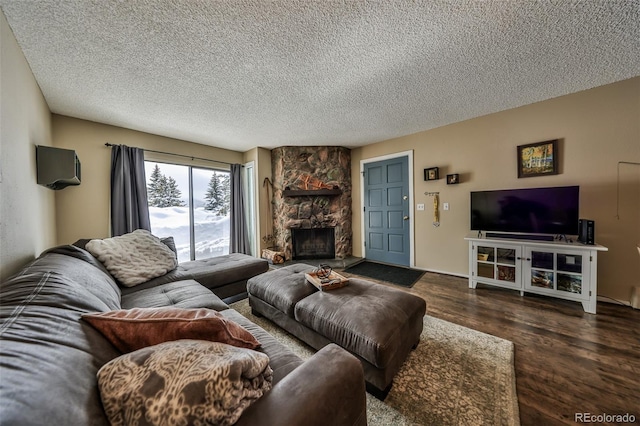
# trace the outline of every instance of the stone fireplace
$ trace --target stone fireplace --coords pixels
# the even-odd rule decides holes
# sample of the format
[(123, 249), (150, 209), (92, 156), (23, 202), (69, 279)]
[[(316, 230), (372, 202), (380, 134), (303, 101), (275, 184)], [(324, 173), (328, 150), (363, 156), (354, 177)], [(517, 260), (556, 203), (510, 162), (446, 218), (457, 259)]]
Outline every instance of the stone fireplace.
[[(273, 193), (273, 224), (274, 234), (278, 248), (285, 253), (285, 259), (334, 258), (342, 259), (352, 254), (351, 203), (351, 177), (350, 150), (343, 147), (280, 147), (272, 150)], [(301, 254), (296, 252), (294, 258), (294, 237), (297, 248), (307, 252), (319, 252), (302, 254), (310, 257), (299, 257)], [(330, 254), (331, 244), (330, 237), (333, 237), (333, 250)], [(308, 240), (302, 244), (300, 238)]]
[(308, 229), (298, 228), (291, 228), (292, 259), (296, 260), (311, 259), (333, 259), (335, 256), (335, 228), (312, 228)]

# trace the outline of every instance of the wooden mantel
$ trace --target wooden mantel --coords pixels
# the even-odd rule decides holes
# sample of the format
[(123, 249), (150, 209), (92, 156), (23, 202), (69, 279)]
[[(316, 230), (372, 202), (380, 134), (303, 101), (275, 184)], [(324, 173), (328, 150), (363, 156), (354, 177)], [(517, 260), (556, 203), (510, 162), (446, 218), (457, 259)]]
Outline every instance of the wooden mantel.
[(287, 189), (283, 190), (282, 195), (284, 197), (289, 197), (312, 196), (333, 196), (342, 194), (342, 190), (338, 188), (332, 189), (321, 189), (309, 190)]

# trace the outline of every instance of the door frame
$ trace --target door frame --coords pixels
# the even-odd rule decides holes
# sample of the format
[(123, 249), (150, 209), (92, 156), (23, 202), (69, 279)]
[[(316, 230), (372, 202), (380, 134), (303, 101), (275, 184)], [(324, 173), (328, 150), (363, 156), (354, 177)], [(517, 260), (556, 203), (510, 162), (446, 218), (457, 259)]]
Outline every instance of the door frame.
[[(257, 213), (258, 210), (256, 184), (257, 180), (256, 171), (256, 164), (254, 160), (252, 160), (245, 163), (242, 171), (244, 195), (246, 204), (245, 207), (245, 213), (250, 223), (246, 224), (249, 229), (249, 242), (252, 256), (259, 257), (258, 249), (259, 231), (259, 225)], [(252, 176), (248, 176), (250, 172)]]
[(413, 204), (414, 184), (413, 159), (413, 150), (406, 151), (375, 157), (360, 160), (360, 186), (361, 240), (361, 249), (364, 258), (366, 256), (365, 237), (365, 220), (362, 208), (365, 204), (364, 183), (364, 170), (365, 164), (403, 157), (407, 157), (408, 161), (408, 180), (409, 188), (408, 201), (410, 206), (409, 211), (409, 261), (410, 267), (415, 267), (414, 248), (414, 217), (415, 209)]

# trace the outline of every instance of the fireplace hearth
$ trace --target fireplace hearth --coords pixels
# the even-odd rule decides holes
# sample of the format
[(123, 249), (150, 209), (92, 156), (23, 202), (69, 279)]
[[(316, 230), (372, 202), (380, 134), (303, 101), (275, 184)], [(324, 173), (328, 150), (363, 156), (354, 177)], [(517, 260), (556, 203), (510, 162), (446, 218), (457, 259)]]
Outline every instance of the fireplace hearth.
[(295, 228), (291, 230), (292, 256), (293, 260), (316, 259), (331, 259), (335, 258), (335, 232), (334, 228), (317, 228), (305, 229)]

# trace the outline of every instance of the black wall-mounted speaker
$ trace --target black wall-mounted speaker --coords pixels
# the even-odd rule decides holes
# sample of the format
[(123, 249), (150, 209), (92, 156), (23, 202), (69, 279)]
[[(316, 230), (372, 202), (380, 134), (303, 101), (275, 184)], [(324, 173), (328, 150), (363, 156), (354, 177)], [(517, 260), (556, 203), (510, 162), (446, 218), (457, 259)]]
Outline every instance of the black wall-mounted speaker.
[(579, 219), (579, 224), (578, 228), (579, 228), (578, 240), (584, 244), (593, 245), (595, 244), (595, 223), (593, 220), (583, 219)]

